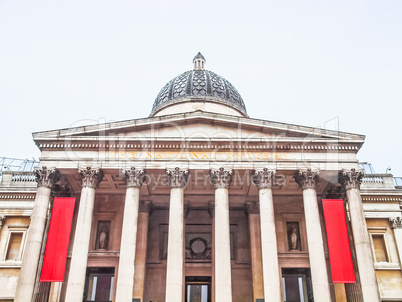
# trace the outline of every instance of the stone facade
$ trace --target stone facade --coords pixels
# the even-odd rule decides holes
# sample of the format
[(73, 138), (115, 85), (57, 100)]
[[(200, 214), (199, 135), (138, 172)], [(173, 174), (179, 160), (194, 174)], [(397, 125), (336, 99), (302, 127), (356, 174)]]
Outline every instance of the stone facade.
[[(171, 95), (162, 110), (148, 118), (68, 129), (34, 133), (34, 140), (42, 153), (39, 169), (57, 174), (52, 183), (48, 178), (38, 178), (38, 189), (33, 172), (23, 179), (16, 173), (4, 173), (0, 187), (0, 300), (33, 301), (211, 301), (221, 302), (284, 301), (313, 301), (373, 301), (402, 301), (402, 276), (401, 271), (402, 237), (401, 216), (402, 188), (394, 185), (392, 174), (364, 175), (360, 173), (357, 154), (364, 141), (364, 136), (253, 119), (231, 107), (227, 96), (221, 101), (198, 97), (189, 99), (179, 98), (187, 112), (173, 110), (179, 105)], [(64, 188), (63, 195), (77, 198), (71, 231), (64, 282), (38, 283), (45, 243), (39, 246), (38, 255), (26, 254), (32, 236), (46, 235), (47, 224), (38, 229), (39, 219), (29, 219), (40, 205), (43, 221), (48, 222), (41, 200), (50, 202)], [(345, 200), (349, 234), (357, 284), (333, 283), (321, 200), (336, 198)], [(16, 247), (21, 238), (17, 259), (8, 259), (11, 239)], [(203, 70), (205, 58), (196, 56), (197, 71)], [(27, 265), (28, 261), (38, 262), (37, 269)], [(209, 113), (208, 108), (220, 108)]]

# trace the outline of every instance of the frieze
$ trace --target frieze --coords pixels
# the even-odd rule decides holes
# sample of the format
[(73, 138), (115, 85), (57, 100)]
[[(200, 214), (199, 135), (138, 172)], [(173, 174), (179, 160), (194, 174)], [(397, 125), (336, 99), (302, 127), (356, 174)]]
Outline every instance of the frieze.
[(280, 152), (226, 152), (204, 151), (185, 152), (173, 151), (138, 151), (140, 152), (132, 151), (119, 151), (107, 153), (108, 159), (131, 159), (154, 160), (225, 160), (250, 160), (254, 161), (259, 160), (265, 161), (270, 160), (287, 160), (290, 153)]

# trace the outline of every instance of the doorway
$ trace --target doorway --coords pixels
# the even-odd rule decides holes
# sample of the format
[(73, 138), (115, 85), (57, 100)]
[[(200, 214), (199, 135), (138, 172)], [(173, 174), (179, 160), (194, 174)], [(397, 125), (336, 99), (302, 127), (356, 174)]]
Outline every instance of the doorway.
[(185, 280), (185, 301), (188, 302), (211, 302), (211, 277), (186, 277)]
[(282, 278), (284, 295), (284, 302), (313, 302), (313, 295), (311, 278), (310, 269), (306, 268), (282, 268)]

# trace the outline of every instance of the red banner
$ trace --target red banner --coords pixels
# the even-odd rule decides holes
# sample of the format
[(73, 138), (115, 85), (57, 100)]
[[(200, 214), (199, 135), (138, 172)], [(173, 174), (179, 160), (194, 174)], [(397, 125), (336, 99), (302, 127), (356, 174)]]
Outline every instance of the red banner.
[(323, 199), (323, 206), (325, 221), (328, 243), (330, 261), (332, 273), (332, 278), (334, 283), (356, 283), (348, 235), (343, 200), (327, 200)]
[(68, 247), (75, 202), (75, 198), (54, 198), (52, 213), (49, 229), (46, 245), (46, 247), (40, 281), (43, 282), (62, 282), (64, 278)]

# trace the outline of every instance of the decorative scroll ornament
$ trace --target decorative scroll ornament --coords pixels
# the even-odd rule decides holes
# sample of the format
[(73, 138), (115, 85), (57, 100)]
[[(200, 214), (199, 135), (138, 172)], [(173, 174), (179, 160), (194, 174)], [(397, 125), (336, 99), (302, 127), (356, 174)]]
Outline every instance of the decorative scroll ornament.
[(389, 218), (389, 219), (391, 226), (392, 229), (398, 228), (402, 228), (402, 221), (401, 217), (396, 217), (394, 218)]
[(247, 214), (259, 214), (260, 212), (259, 202), (255, 201), (253, 202), (246, 202), (244, 205), (244, 210), (246, 213)]
[(362, 181), (362, 178), (364, 174), (362, 170), (357, 170), (353, 168), (349, 171), (344, 170), (339, 173), (339, 182), (344, 186), (346, 190), (355, 189), (360, 189), (360, 185)]
[(125, 170), (124, 172), (125, 176), (124, 180), (127, 188), (132, 187), (140, 188), (143, 183), (145, 179), (145, 173), (144, 171), (139, 169), (136, 169), (133, 167), (132, 166), (130, 170)]
[(208, 212), (210, 216), (210, 218), (214, 218), (215, 206), (214, 202), (209, 202), (208, 205)]
[(35, 177), (38, 184), (38, 187), (44, 187), (52, 189), (55, 183), (59, 181), (61, 175), (60, 175), (59, 171), (50, 169), (47, 169), (47, 167), (43, 166), (41, 171), (40, 169), (35, 170)]
[(229, 188), (232, 179), (232, 175), (233, 171), (231, 170), (226, 170), (222, 167), (218, 169), (220, 170), (211, 170), (210, 175), (210, 181), (212, 185), (213, 185), (215, 189), (220, 188)]
[(316, 183), (318, 183), (319, 177), (319, 172), (317, 171), (313, 171), (310, 169), (306, 169), (308, 170), (300, 170), (296, 172), (294, 177), (296, 182), (302, 189), (303, 190), (311, 188), (314, 189), (316, 188)]
[(262, 169), (264, 170), (256, 170), (254, 173), (253, 177), (253, 181), (258, 188), (258, 189), (271, 188), (274, 182), (275, 175), (275, 171), (269, 170), (266, 168)]
[(98, 169), (91, 169), (91, 167), (87, 167), (87, 168), (78, 172), (81, 178), (82, 182), (82, 187), (95, 188), (99, 185), (103, 178), (103, 174), (102, 170)]
[(182, 170), (178, 167), (177, 167), (173, 170), (167, 170), (166, 173), (168, 177), (168, 181), (170, 188), (183, 188), (186, 186), (188, 179), (188, 170)]
[(153, 205), (151, 201), (140, 201), (139, 206), (139, 212), (146, 213), (148, 213), (152, 211), (152, 207)]

